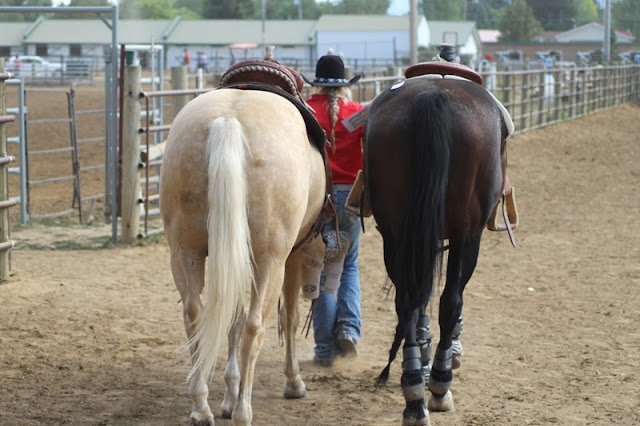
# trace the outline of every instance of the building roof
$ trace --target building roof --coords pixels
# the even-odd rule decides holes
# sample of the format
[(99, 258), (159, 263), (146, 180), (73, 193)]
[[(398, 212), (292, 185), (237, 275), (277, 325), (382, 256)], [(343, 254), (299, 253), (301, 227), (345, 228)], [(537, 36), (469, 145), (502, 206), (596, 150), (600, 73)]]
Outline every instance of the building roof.
[(494, 43), (498, 42), (502, 32), (496, 29), (479, 29), (478, 32), (479, 37), (482, 43)]
[[(124, 44), (150, 44), (152, 41), (177, 45), (220, 45), (224, 46), (235, 43), (262, 43), (262, 20), (184, 20), (178, 18), (174, 20), (120, 20), (118, 26), (118, 42)], [(33, 23), (14, 23), (0, 22), (0, 46), (18, 46), (24, 43), (33, 44), (109, 44), (111, 40), (111, 32), (105, 25), (92, 19), (47, 20), (43, 19)], [(315, 43), (313, 29), (317, 21), (313, 20), (266, 20), (265, 25), (265, 42), (278, 45), (307, 45)], [(28, 32), (28, 37), (22, 39)]]
[[(597, 22), (592, 22), (587, 24), (586, 24), (558, 34), (556, 35), (556, 39), (561, 42), (591, 42), (602, 41), (604, 36), (604, 25)], [(630, 32), (614, 30), (618, 42), (627, 43), (632, 42), (635, 38)]]
[(557, 35), (561, 33), (560, 31), (542, 31), (538, 36), (534, 38), (534, 40), (544, 42), (556, 42), (557, 40)]
[[(36, 22), (32, 30), (25, 39), (25, 43), (36, 44), (107, 44), (111, 43), (111, 31), (105, 24), (92, 19), (59, 19), (54, 20), (44, 20)], [(156, 42), (161, 41), (163, 34), (173, 21), (167, 20), (120, 20), (118, 24), (118, 37), (120, 43), (129, 44), (146, 44), (151, 43), (153, 38)], [(1, 33), (5, 34), (5, 23), (1, 23), (2, 27)], [(21, 31), (20, 34), (25, 35), (27, 31)]]
[(451, 43), (457, 45), (463, 45), (471, 37), (475, 37), (477, 45), (481, 43), (474, 21), (429, 21), (430, 36), (431, 44), (434, 45), (439, 45), (442, 43)]
[(354, 32), (373, 31), (377, 32), (392, 31), (408, 31), (410, 26), (410, 19), (408, 15), (400, 16), (376, 15), (322, 15), (318, 20), (314, 31), (331, 32)]
[(32, 22), (1, 22), (0, 39), (0, 46), (20, 46), (23, 42), (22, 37), (28, 30), (33, 24)]
[[(167, 42), (171, 44), (198, 45), (227, 45), (237, 43), (262, 43), (262, 20), (184, 20), (168, 35)], [(312, 30), (317, 21), (313, 20), (265, 20), (265, 43), (280, 45), (305, 45), (313, 43)]]

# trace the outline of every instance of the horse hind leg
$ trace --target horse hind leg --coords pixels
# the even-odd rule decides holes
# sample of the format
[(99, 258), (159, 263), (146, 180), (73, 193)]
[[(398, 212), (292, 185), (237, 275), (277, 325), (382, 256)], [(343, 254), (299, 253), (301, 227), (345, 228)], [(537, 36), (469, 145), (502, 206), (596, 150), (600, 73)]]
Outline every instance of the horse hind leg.
[[(193, 338), (202, 307), (200, 295), (204, 282), (204, 256), (186, 254), (183, 248), (171, 251), (171, 268), (175, 284), (180, 294), (183, 305), (183, 318), (188, 341)], [(212, 426), (214, 422), (214, 417), (207, 402), (208, 390), (206, 379), (199, 370), (188, 377), (188, 393), (192, 401), (192, 411), (190, 417), (190, 426)], [(193, 363), (197, 349), (197, 344), (191, 347), (191, 357)]]
[(413, 313), (407, 331), (403, 348), (403, 355), (401, 385), (406, 404), (403, 414), (402, 426), (430, 426), (430, 421), (429, 414), (425, 406), (425, 386), (421, 346), (416, 342), (418, 341), (416, 333), (418, 322), (418, 315), (419, 311), (417, 308)]
[(298, 303), (299, 287), (289, 276), (289, 270), (291, 261), (299, 263), (298, 259), (291, 259), (288, 264), (287, 273), (285, 277), (284, 292), (284, 304), (280, 313), (280, 324), (284, 333), (286, 353), (285, 358), (284, 373), (286, 377), (286, 381), (284, 391), (284, 398), (291, 399), (303, 398), (307, 396), (306, 387), (299, 373), (299, 367), (295, 353), (295, 337), (297, 328), (299, 323), (298, 309)]
[(429, 411), (455, 411), (454, 404), (450, 389), (453, 377), (452, 371), (453, 367), (454, 351), (453, 339), (456, 331), (461, 331), (461, 317), (463, 301), (462, 296), (465, 287), (471, 277), (476, 266), (482, 229), (479, 234), (458, 244), (450, 239), (450, 250), (447, 268), (447, 283), (440, 299), (439, 312), (440, 338), (433, 361), (429, 383), (429, 389), (431, 393), (428, 404)]
[(238, 400), (240, 380), (240, 370), (238, 360), (238, 349), (242, 330), (244, 326), (245, 318), (245, 313), (243, 307), (230, 329), (228, 336), (228, 358), (224, 373), (225, 387), (225, 391), (223, 401), (221, 404), (221, 417), (226, 418), (230, 418)]
[(232, 418), (235, 426), (250, 425), (253, 417), (251, 396), (256, 363), (260, 350), (263, 345), (267, 318), (276, 303), (282, 289), (284, 277), (284, 260), (272, 260), (270, 256), (268, 260), (255, 259), (256, 282), (251, 294), (251, 302), (243, 329), (241, 343), (241, 364), (240, 371), (241, 375), (238, 402), (232, 414)]
[(301, 285), (308, 284), (319, 284), (325, 251), (325, 246), (322, 238), (315, 238), (300, 251), (291, 255), (287, 261), (283, 290), (284, 296), (284, 305), (280, 313), (280, 323), (285, 335), (285, 342), (286, 350), (284, 371), (286, 378), (284, 397), (290, 399), (303, 398), (307, 396), (306, 387), (300, 375), (295, 349), (295, 341), (296, 333), (299, 323), (298, 305)]

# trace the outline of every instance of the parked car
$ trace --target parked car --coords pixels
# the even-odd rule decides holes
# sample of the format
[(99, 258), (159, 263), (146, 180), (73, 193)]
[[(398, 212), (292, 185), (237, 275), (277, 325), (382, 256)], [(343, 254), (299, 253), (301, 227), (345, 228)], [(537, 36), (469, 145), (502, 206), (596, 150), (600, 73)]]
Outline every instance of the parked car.
[(21, 77), (37, 77), (42, 78), (51, 77), (60, 78), (64, 72), (64, 66), (62, 63), (50, 62), (39, 56), (27, 55), (21, 56), (12, 56), (7, 62), (5, 67), (7, 71), (12, 72)]

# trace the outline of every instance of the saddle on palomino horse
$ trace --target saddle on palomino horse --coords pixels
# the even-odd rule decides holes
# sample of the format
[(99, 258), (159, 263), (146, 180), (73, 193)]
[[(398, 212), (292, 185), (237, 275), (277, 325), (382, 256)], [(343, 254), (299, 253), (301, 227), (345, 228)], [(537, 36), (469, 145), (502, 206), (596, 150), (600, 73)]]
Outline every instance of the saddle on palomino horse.
[(292, 248), (291, 254), (304, 246), (319, 234), (326, 217), (337, 217), (333, 199), (333, 187), (331, 173), (325, 149), (326, 140), (326, 134), (314, 115), (310, 107), (302, 98), (300, 91), (304, 87), (304, 82), (300, 74), (290, 68), (283, 65), (273, 59), (273, 46), (267, 46), (264, 60), (248, 60), (239, 62), (231, 66), (221, 77), (220, 89), (228, 88), (246, 90), (256, 90), (270, 92), (285, 98), (297, 108), (304, 120), (311, 143), (320, 151), (324, 162), (326, 181), (326, 191), (324, 207), (307, 235)]

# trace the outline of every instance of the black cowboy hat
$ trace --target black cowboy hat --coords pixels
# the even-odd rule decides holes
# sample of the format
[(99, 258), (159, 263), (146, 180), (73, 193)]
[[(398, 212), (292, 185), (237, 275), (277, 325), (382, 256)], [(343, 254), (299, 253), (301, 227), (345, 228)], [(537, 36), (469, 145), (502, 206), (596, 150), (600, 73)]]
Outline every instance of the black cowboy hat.
[(345, 67), (343, 61), (340, 56), (334, 55), (325, 55), (319, 59), (316, 65), (315, 79), (312, 82), (303, 75), (304, 80), (309, 84), (313, 86), (328, 87), (336, 87), (349, 86), (357, 82), (361, 77), (361, 75), (356, 75), (350, 80), (345, 80)]

